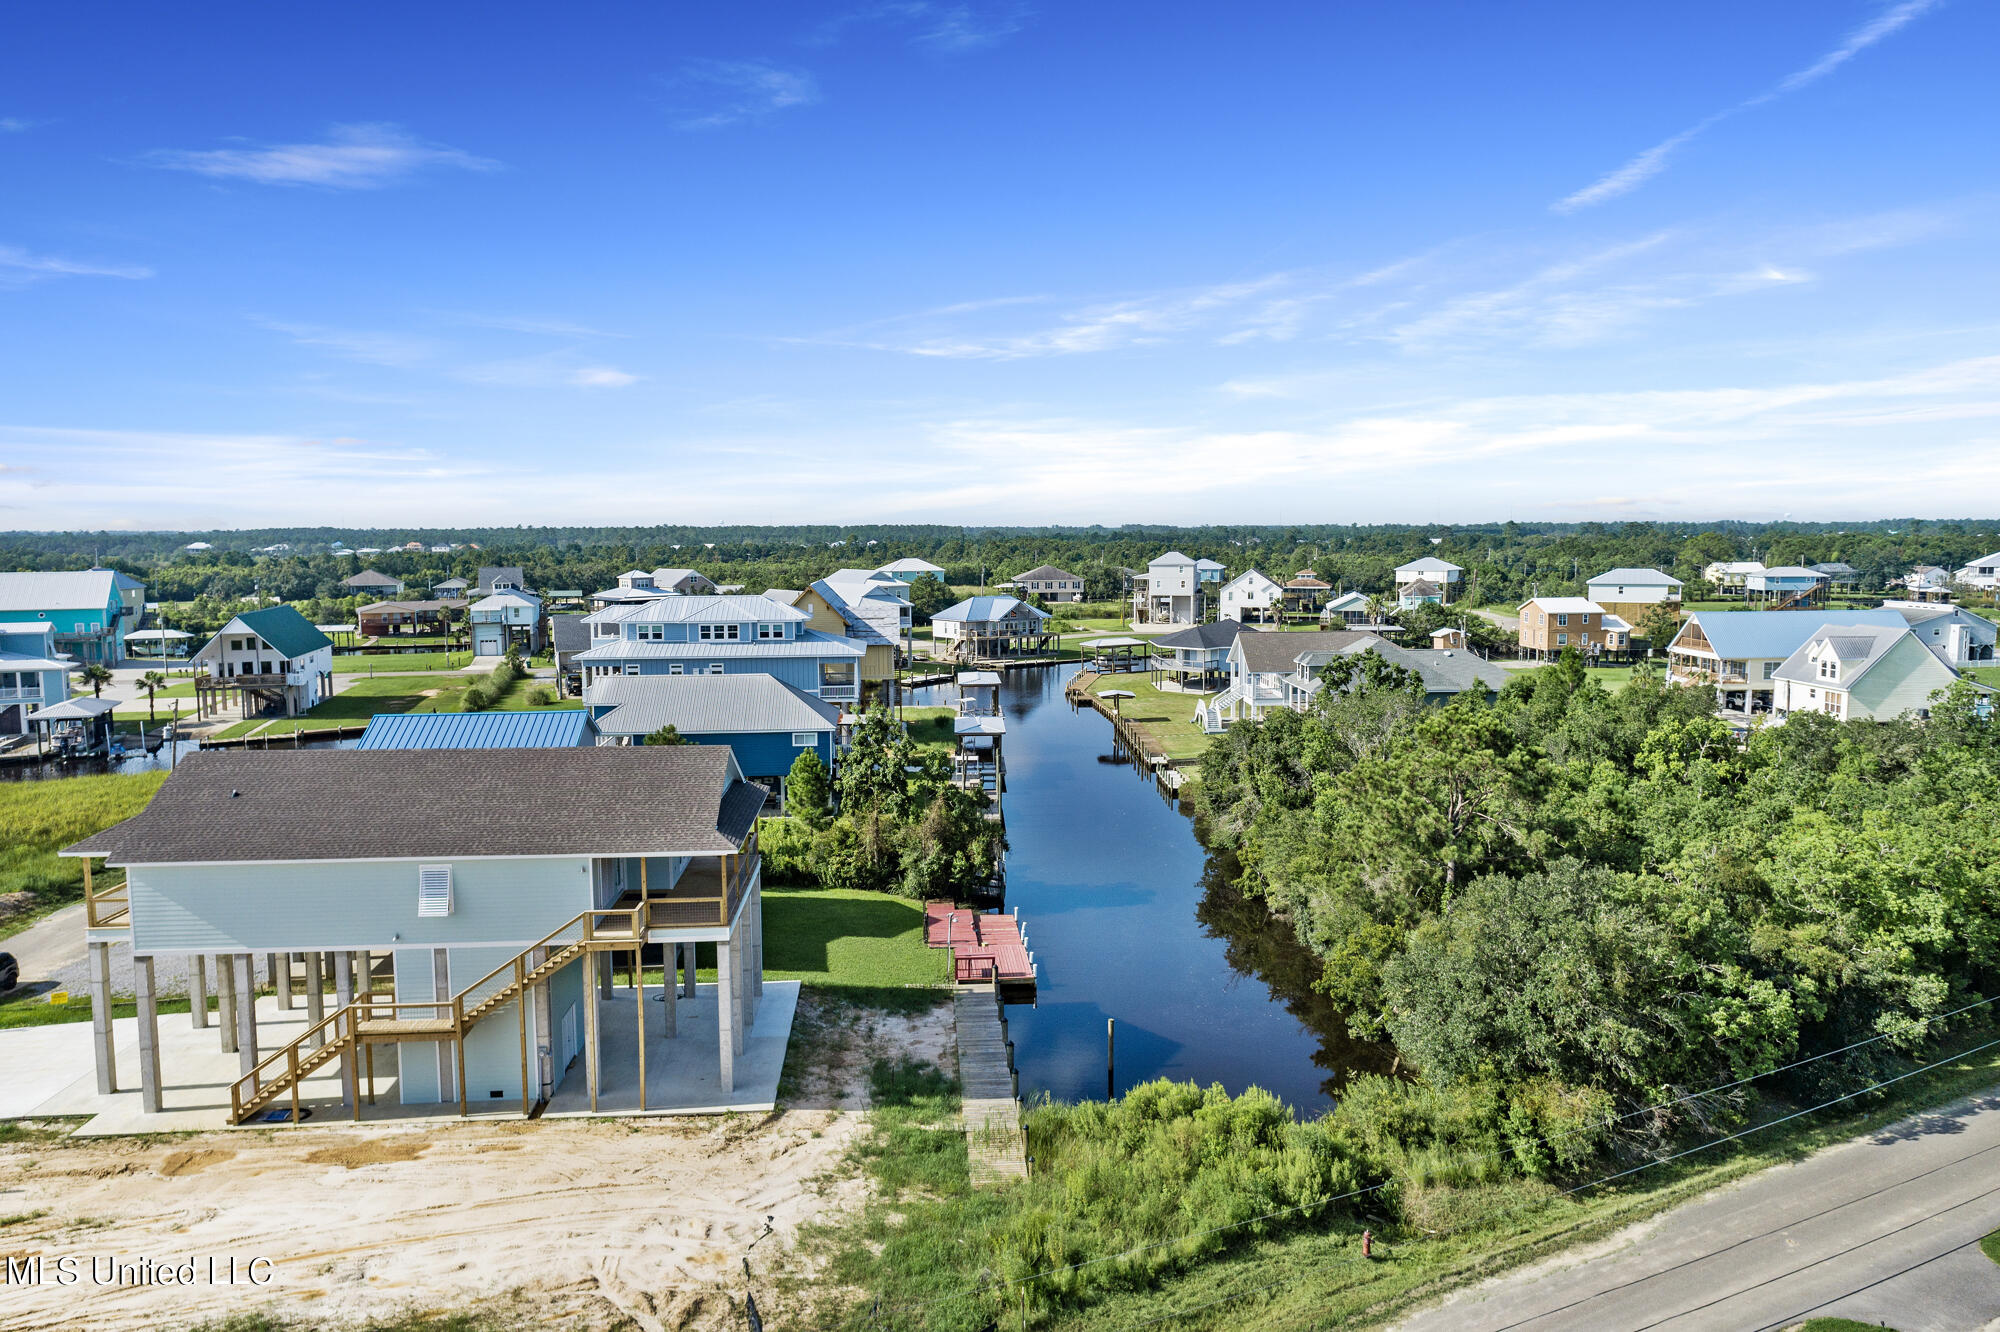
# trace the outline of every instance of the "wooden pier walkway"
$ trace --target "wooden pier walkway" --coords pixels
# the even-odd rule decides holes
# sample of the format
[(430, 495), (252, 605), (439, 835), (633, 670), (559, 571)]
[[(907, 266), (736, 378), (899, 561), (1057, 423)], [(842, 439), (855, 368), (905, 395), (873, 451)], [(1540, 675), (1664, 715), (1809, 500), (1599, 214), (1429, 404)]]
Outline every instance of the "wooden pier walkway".
[(1017, 1084), (1002, 1006), (996, 986), (961, 987), (954, 997), (957, 1054), (962, 1095), (962, 1125), (967, 1137), (971, 1185), (988, 1186), (1027, 1176), (1026, 1139), (1021, 1126)]
[(981, 912), (958, 907), (949, 902), (925, 903), (925, 940), (928, 947), (951, 949), (955, 984), (983, 985), (997, 983), (1007, 988), (1032, 987), (1037, 979), (1037, 968), (1016, 914)]

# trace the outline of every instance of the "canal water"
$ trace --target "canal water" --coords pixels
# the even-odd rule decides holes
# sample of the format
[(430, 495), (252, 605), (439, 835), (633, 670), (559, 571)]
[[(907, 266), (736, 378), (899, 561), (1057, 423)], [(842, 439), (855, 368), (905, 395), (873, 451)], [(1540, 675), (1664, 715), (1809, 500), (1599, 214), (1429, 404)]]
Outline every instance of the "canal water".
[[(1254, 1084), (1278, 1095), (1304, 1114), (1326, 1109), (1349, 1071), (1387, 1071), (1391, 1055), (1380, 1047), (1351, 1041), (1339, 1010), (1310, 988), (1318, 966), (1281, 923), (1229, 886), (1235, 870), (1228, 854), (1205, 851), (1192, 824), (1122, 752), (1106, 719), (1091, 709), (1073, 710), (1062, 691), (1074, 667), (1011, 672), (1002, 694), (1006, 734), (1007, 909), (1020, 913), (1040, 972), (1036, 1004), (1008, 1007), (1023, 1098), (1046, 1092), (1059, 1099), (1101, 1098), (1107, 1093), (1106, 1021), (1116, 1018), (1115, 1091), (1158, 1077), (1220, 1083), (1234, 1094)], [(950, 702), (953, 692), (942, 688), (912, 697), (912, 702)]]

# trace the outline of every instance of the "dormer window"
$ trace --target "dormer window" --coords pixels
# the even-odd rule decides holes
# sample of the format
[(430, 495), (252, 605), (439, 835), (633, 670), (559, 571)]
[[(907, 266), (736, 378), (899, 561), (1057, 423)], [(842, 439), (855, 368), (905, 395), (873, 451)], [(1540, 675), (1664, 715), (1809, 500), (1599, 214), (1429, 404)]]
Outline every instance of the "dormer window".
[(1829, 680), (1838, 680), (1838, 661), (1834, 658), (1828, 657), (1820, 659), (1818, 674), (1819, 678)]
[(735, 623), (721, 624), (704, 623), (699, 626), (699, 641), (722, 641), (733, 642), (739, 640), (741, 626)]

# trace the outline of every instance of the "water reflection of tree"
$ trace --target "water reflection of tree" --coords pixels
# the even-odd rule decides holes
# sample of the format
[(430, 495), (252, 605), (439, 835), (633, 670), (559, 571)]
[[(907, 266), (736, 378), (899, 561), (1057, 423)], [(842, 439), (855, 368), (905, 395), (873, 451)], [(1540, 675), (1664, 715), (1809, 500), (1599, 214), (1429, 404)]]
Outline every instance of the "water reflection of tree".
[(1389, 1044), (1359, 1040), (1350, 1035), (1344, 1010), (1312, 986), (1321, 971), (1319, 959), (1300, 942), (1284, 922), (1272, 917), (1262, 902), (1246, 896), (1234, 885), (1239, 871), (1232, 851), (1208, 850), (1202, 877), (1203, 893), (1196, 917), (1211, 936), (1224, 940), (1226, 961), (1238, 973), (1257, 977), (1320, 1042), (1312, 1061), (1330, 1074), (1321, 1083), (1322, 1094), (1333, 1099), (1354, 1073), (1391, 1073), (1396, 1053)]

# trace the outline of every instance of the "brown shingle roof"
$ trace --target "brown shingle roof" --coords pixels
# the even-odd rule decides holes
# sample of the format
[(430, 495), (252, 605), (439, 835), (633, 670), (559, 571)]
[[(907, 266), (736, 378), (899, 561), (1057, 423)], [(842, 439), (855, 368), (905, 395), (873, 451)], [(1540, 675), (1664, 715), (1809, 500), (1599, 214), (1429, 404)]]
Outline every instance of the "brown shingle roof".
[(486, 856), (720, 854), (736, 849), (764, 803), (763, 790), (728, 776), (731, 753), (725, 746), (623, 746), (557, 749), (205, 751), (186, 757), (143, 812), (68, 849), (68, 853), (107, 856), (111, 864), (183, 863)]

